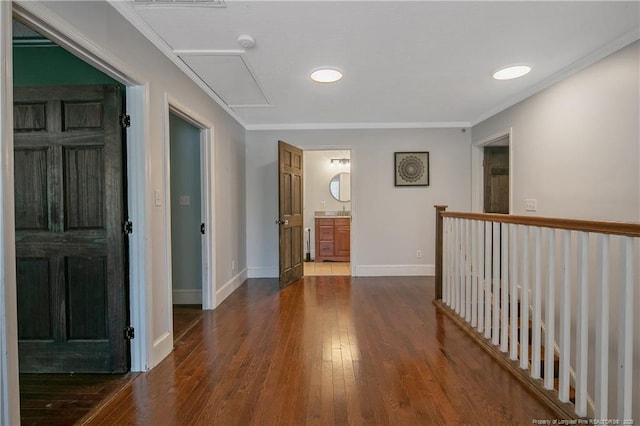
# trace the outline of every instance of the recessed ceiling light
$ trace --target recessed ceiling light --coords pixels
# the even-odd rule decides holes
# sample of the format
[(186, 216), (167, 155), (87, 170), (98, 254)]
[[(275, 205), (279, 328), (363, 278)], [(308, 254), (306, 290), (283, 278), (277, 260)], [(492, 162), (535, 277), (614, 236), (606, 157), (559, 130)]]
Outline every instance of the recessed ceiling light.
[(515, 66), (511, 66), (500, 69), (493, 74), (493, 78), (499, 80), (506, 80), (511, 79), (518, 78), (525, 75), (531, 71), (531, 67), (524, 65), (517, 65)]
[(311, 73), (310, 78), (314, 81), (322, 83), (330, 83), (335, 82), (341, 79), (343, 75), (339, 70), (328, 68), (323, 68), (315, 70)]

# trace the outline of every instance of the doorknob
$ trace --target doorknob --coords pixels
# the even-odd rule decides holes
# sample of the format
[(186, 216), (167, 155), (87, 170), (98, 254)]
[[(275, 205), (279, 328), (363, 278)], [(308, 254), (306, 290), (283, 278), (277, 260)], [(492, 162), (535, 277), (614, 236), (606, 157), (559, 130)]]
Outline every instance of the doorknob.
[(280, 219), (278, 220), (276, 220), (275, 223), (281, 225), (288, 225), (288, 220), (284, 220)]

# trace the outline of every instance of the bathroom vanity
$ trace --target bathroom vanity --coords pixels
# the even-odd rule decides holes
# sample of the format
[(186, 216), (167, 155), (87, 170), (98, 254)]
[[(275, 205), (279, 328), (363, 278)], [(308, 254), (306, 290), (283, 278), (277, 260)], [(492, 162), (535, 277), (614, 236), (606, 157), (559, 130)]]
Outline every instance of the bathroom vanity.
[(318, 211), (315, 216), (315, 262), (330, 261), (350, 262), (350, 229), (351, 217), (346, 215), (350, 212), (334, 212), (340, 214), (332, 215), (328, 215), (324, 212), (320, 215)]

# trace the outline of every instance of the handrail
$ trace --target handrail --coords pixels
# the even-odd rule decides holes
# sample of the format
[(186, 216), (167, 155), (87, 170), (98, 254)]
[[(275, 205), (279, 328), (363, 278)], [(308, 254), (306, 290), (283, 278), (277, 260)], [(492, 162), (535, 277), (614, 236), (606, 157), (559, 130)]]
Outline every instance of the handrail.
[[(632, 237), (640, 237), (640, 223), (604, 221), (597, 221), (541, 217), (478, 213), (441, 211), (441, 217), (457, 218), (526, 225), (550, 228), (599, 233)], [(437, 208), (443, 206), (434, 206)]]

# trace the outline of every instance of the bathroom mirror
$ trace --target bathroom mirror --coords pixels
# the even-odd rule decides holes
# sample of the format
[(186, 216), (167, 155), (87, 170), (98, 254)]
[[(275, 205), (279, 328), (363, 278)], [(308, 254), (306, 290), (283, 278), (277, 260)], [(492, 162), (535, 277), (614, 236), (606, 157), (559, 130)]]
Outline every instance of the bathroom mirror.
[(333, 197), (337, 200), (342, 202), (346, 202), (350, 201), (351, 197), (350, 192), (350, 173), (346, 172), (342, 172), (337, 174), (331, 179), (330, 184), (330, 192)]

